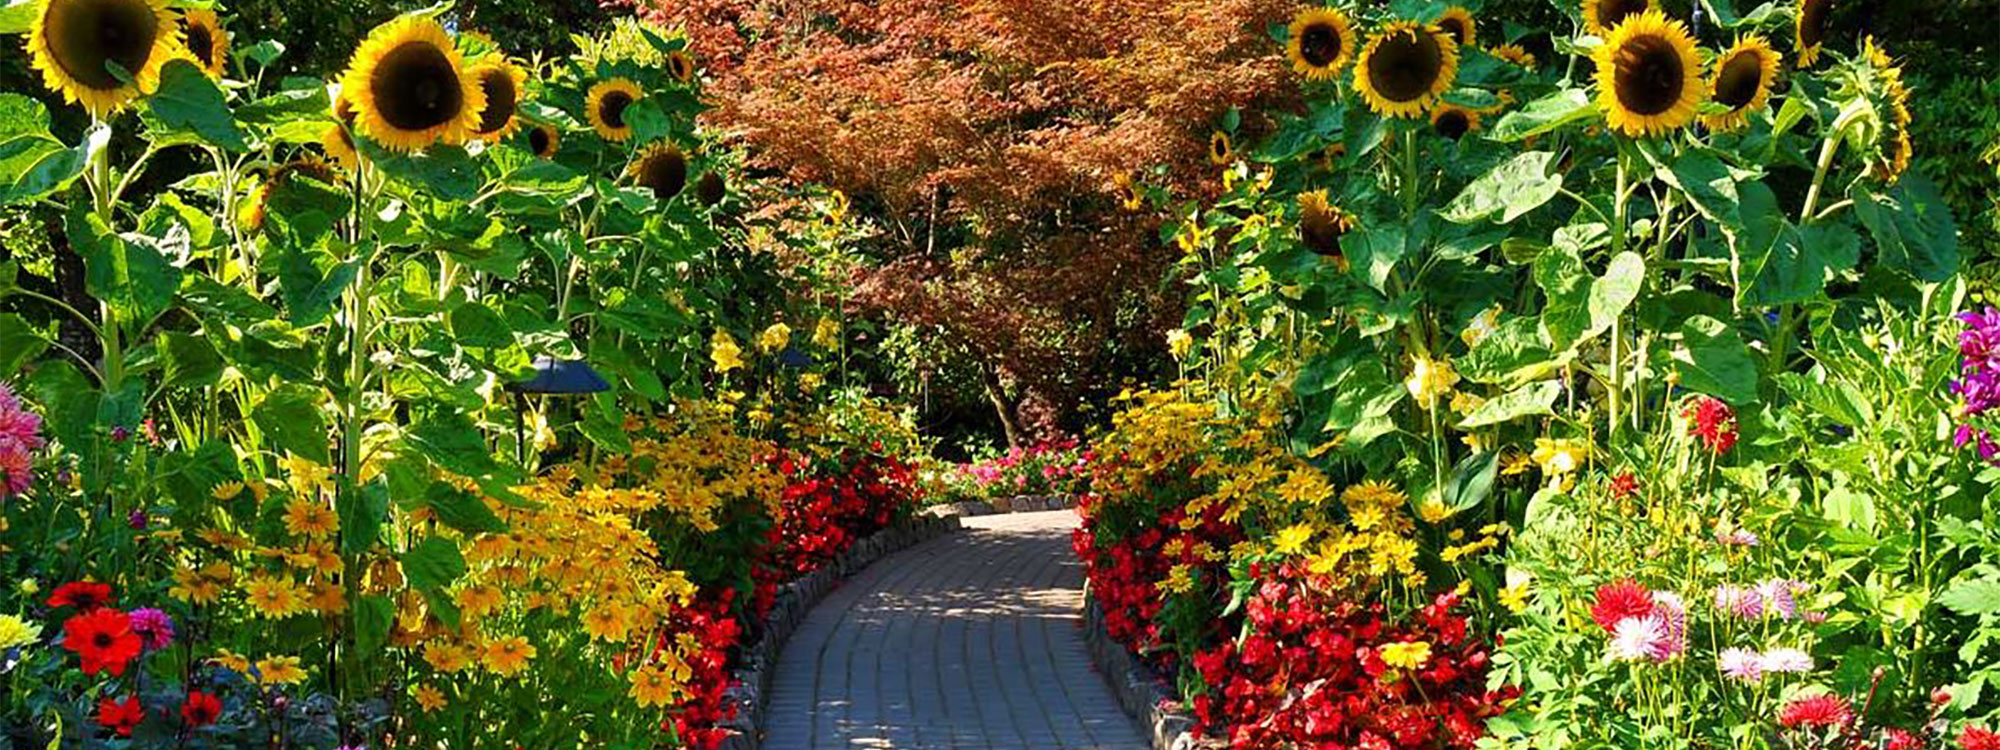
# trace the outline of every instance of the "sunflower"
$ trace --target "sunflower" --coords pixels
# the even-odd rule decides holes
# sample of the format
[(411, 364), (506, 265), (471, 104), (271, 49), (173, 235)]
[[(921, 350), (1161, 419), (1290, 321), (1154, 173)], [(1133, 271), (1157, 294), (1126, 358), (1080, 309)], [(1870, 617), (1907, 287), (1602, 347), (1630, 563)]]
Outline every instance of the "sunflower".
[(1599, 107), (1604, 111), (1608, 125), (1630, 137), (1657, 135), (1685, 126), (1693, 119), (1706, 91), (1696, 47), (1685, 26), (1654, 9), (1627, 19), (1611, 30), (1604, 44), (1594, 52)]
[(1461, 48), (1476, 47), (1476, 23), (1470, 11), (1464, 7), (1455, 5), (1446, 9), (1434, 24), (1439, 29), (1453, 38), (1454, 42)]
[(676, 144), (661, 142), (650, 147), (631, 163), (627, 173), (638, 185), (652, 189), (657, 200), (663, 202), (679, 194), (686, 184), (688, 165), (686, 156)]
[(1861, 57), (1871, 69), (1882, 90), (1881, 106), (1888, 110), (1877, 144), (1875, 160), (1868, 165), (1867, 175), (1893, 186), (1909, 166), (1913, 153), (1913, 146), (1909, 131), (1911, 116), (1908, 106), (1909, 92), (1902, 79), (1902, 70), (1884, 48), (1877, 44), (1872, 36), (1864, 39)]
[(1538, 64), (1537, 57), (1520, 45), (1515, 43), (1508, 43), (1490, 49), (1488, 53), (1497, 58), (1530, 71), (1536, 70)]
[(355, 109), (357, 130), (390, 149), (408, 152), (421, 149), (441, 140), (449, 143), (462, 142), (477, 130), (486, 102), (484, 89), (464, 71), (462, 56), (443, 27), (430, 17), (406, 16), (376, 28), (356, 51), (343, 79), (342, 92)]
[(1372, 110), (1384, 116), (1408, 118), (1418, 116), (1432, 107), (1443, 93), (1451, 88), (1456, 76), (1459, 57), (1456, 44), (1449, 35), (1432, 27), (1406, 21), (1395, 21), (1386, 25), (1381, 33), (1370, 40), (1359, 56), (1355, 85)]
[[(28, 48), (31, 66), (41, 72), (43, 81), (48, 90), (61, 93), (66, 101), (80, 104), (96, 118), (105, 118), (142, 94), (152, 92), (158, 85), (161, 68), (168, 59), (178, 56), (181, 46), (177, 25), (163, 0), (41, 0), (41, 5), (29, 31)], [(127, 83), (112, 74), (106, 64), (114, 62), (129, 72), (132, 83)]]
[(1451, 140), (1458, 140), (1467, 134), (1479, 130), (1481, 117), (1479, 112), (1462, 106), (1447, 103), (1440, 105), (1432, 110), (1430, 120), (1437, 133)]
[(625, 119), (625, 110), (642, 96), (642, 90), (629, 79), (616, 78), (595, 84), (589, 90), (586, 96), (586, 106), (588, 118), (594, 129), (605, 139), (618, 142), (631, 138), (632, 129)]
[(1302, 242), (1307, 249), (1318, 255), (1335, 259), (1344, 269), (1346, 262), (1340, 243), (1342, 237), (1354, 228), (1355, 222), (1351, 216), (1329, 202), (1327, 191), (1322, 189), (1301, 194), (1298, 200), (1300, 212), (1299, 229)]
[(1628, 18), (1642, 14), (1654, 8), (1653, 0), (1582, 0), (1581, 13), (1586, 30), (1594, 35), (1602, 37)]
[(724, 177), (717, 171), (712, 170), (707, 172), (696, 182), (696, 197), (703, 206), (710, 207), (716, 206), (723, 201), (727, 194), (727, 186)]
[(1716, 60), (1710, 83), (1711, 98), (1715, 102), (1729, 108), (1727, 112), (1702, 116), (1703, 124), (1714, 131), (1731, 131), (1745, 126), (1751, 113), (1766, 108), (1781, 58), (1761, 35), (1742, 36)]
[(667, 70), (670, 76), (682, 83), (692, 82), (696, 73), (696, 67), (692, 56), (683, 50), (676, 50), (668, 55), (665, 61)]
[(528, 130), (527, 137), (530, 148), (536, 156), (543, 158), (552, 158), (560, 148), (561, 132), (551, 125), (543, 123), (536, 123)]
[(359, 155), (351, 136), (346, 128), (337, 123), (329, 125), (323, 133), (320, 142), (323, 150), (331, 161), (344, 169), (353, 169), (359, 164)]
[(474, 128), (474, 136), (492, 143), (504, 139), (519, 127), (518, 112), (527, 79), (526, 72), (503, 56), (493, 53), (472, 66), (467, 75), (482, 89), (486, 105), (480, 110), (477, 124)]
[(1797, 65), (1802, 68), (1812, 67), (1818, 61), (1827, 33), (1827, 24), (1835, 0), (1799, 0), (1795, 16), (1795, 51)]
[(1125, 172), (1120, 172), (1112, 176), (1112, 194), (1124, 209), (1130, 211), (1136, 211), (1144, 205), (1143, 198), (1130, 174)]
[(1209, 139), (1208, 152), (1209, 161), (1217, 165), (1228, 165), (1235, 157), (1232, 142), (1228, 134), (1222, 131), (1213, 131)]
[(197, 8), (185, 11), (180, 19), (185, 46), (198, 66), (212, 78), (219, 80), (225, 75), (229, 40), (229, 35), (221, 26), (219, 19), (212, 10)]
[(1310, 80), (1324, 80), (1336, 77), (1353, 56), (1355, 39), (1349, 19), (1337, 9), (1317, 7), (1301, 11), (1290, 24), (1288, 32), (1287, 55), (1292, 62), (1293, 69)]

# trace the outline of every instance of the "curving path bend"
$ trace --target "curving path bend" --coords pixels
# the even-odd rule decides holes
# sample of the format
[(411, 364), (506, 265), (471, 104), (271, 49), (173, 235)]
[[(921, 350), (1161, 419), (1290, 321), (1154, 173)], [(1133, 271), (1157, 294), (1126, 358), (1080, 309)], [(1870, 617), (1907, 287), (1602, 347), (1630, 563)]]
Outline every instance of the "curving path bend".
[(1093, 668), (1082, 638), (1082, 567), (1068, 547), (1077, 519), (1074, 510), (966, 518), (967, 531), (927, 542), (876, 562), (821, 600), (787, 643), (777, 666), (762, 747), (771, 750), (1145, 750), (1149, 745)]

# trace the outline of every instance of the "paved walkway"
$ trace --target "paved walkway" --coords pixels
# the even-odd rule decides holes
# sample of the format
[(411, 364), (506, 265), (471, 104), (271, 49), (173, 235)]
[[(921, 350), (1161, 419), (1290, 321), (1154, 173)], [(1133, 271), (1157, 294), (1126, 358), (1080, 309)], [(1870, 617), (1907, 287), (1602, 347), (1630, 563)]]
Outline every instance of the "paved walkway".
[(1082, 571), (1068, 544), (1077, 520), (1073, 510), (969, 518), (965, 532), (940, 538), (880, 560), (827, 596), (810, 614), (787, 645), (780, 660), (768, 712), (769, 731), (762, 747), (774, 750), (1146, 750), (1136, 724), (1120, 709), (1101, 675), (1093, 671), (1081, 634)]

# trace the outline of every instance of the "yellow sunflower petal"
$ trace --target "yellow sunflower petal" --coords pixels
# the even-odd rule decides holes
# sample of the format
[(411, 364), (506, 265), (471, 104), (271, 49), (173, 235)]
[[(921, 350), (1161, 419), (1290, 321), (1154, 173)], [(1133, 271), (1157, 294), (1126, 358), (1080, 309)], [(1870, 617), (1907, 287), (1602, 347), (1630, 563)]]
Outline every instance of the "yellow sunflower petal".
[(216, 14), (209, 9), (189, 9), (182, 15), (181, 24), (186, 49), (199, 67), (213, 79), (219, 80), (225, 75), (230, 38)]
[(342, 95), (350, 101), (356, 113), (356, 130), (388, 149), (408, 152), (422, 149), (438, 142), (455, 143), (466, 141), (477, 129), (485, 102), (485, 91), (464, 69), (463, 59), (446, 30), (434, 19), (416, 15), (402, 17), (376, 28), (356, 51), (343, 79)]
[(1742, 36), (1715, 61), (1709, 84), (1710, 96), (1714, 102), (1729, 107), (1728, 111), (1719, 114), (1703, 115), (1704, 126), (1717, 131), (1732, 131), (1745, 126), (1750, 115), (1767, 107), (1780, 64), (1780, 56), (1761, 35)]
[(638, 85), (627, 79), (615, 78), (594, 84), (586, 95), (586, 107), (588, 120), (599, 135), (610, 141), (621, 142), (631, 138), (633, 128), (623, 119), (626, 109), (644, 95)]
[(1355, 86), (1372, 111), (1387, 117), (1414, 118), (1431, 109), (1455, 81), (1459, 62), (1458, 46), (1449, 35), (1434, 27), (1407, 21), (1393, 21), (1364, 46), (1356, 65)]
[(1318, 7), (1301, 11), (1289, 25), (1286, 51), (1294, 70), (1310, 80), (1326, 80), (1336, 77), (1353, 57), (1356, 44), (1356, 39), (1350, 20), (1337, 9)]
[(1594, 52), (1599, 108), (1603, 111), (1609, 127), (1630, 137), (1655, 136), (1686, 126), (1696, 117), (1697, 108), (1707, 93), (1697, 49), (1685, 26), (1655, 9), (1626, 19), (1608, 33), (1604, 44)]
[[(182, 52), (178, 21), (162, 0), (39, 0), (27, 42), (31, 66), (39, 71), (48, 90), (61, 93), (66, 101), (80, 104), (96, 118), (105, 118), (143, 94), (156, 90), (162, 65)], [(131, 75), (131, 83), (122, 82), (106, 65), (115, 62)]]

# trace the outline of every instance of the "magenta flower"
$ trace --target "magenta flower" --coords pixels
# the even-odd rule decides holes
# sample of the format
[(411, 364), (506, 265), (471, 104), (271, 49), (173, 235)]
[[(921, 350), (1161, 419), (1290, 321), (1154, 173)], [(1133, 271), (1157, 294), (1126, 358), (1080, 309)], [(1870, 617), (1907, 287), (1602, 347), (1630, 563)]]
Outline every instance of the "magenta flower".
[(1777, 579), (1771, 579), (1758, 584), (1757, 591), (1762, 597), (1765, 608), (1779, 617), (1787, 620), (1796, 619), (1799, 614), (1795, 594), (1805, 592), (1808, 587), (1800, 582)]
[(1723, 584), (1716, 589), (1714, 597), (1716, 609), (1742, 620), (1754, 620), (1764, 616), (1764, 596), (1757, 589), (1729, 584)]
[(38, 415), (24, 408), (16, 394), (4, 383), (0, 383), (0, 499), (17, 496), (27, 491), (33, 484), (33, 452), (46, 445), (40, 434), (41, 420)]
[(137, 608), (129, 612), (130, 628), (133, 633), (139, 635), (143, 640), (143, 645), (149, 650), (157, 651), (170, 646), (175, 636), (175, 630), (172, 618), (165, 612), (156, 608)]

